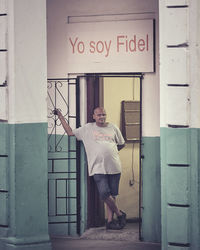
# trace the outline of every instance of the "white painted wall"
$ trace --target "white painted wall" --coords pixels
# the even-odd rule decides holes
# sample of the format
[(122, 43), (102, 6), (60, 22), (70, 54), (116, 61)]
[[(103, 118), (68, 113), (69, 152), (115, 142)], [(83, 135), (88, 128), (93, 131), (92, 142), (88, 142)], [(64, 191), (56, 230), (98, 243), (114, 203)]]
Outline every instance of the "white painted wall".
[[(200, 128), (200, 86), (199, 82), (200, 76), (200, 53), (199, 49), (200, 39), (200, 21), (199, 16), (200, 14), (199, 1), (179, 0), (174, 1), (170, 0), (164, 1), (160, 1), (160, 60), (160, 89), (161, 87), (160, 96), (161, 120), (160, 118), (161, 127), (165, 127), (169, 124), (182, 125), (187, 125), (193, 128)], [(189, 86), (184, 91), (182, 87), (167, 87), (168, 83), (177, 85), (182, 84), (188, 84)], [(174, 45), (185, 44), (186, 42), (188, 46), (175, 48), (167, 48), (167, 45)], [(167, 8), (167, 6), (175, 6), (177, 5), (188, 5), (188, 8)]]
[[(59, 78), (68, 76), (67, 64), (66, 63), (68, 57), (66, 44), (67, 22), (73, 23), (76, 22), (112, 21), (117, 20), (132, 20), (152, 18), (156, 19), (156, 28), (155, 32), (156, 36), (155, 42), (156, 48), (155, 54), (156, 58), (156, 68), (155, 73), (151, 73), (145, 74), (143, 82), (143, 136), (160, 136), (159, 98), (159, 81), (158, 52), (158, 0), (148, 0), (150, 1), (142, 0), (105, 0), (101, 1), (97, 0), (60, 0), (56, 1), (52, 0), (47, 0), (47, 30), (48, 64), (48, 78)], [(78, 68), (77, 69), (77, 73), (85, 73)]]
[[(193, 128), (200, 128), (200, 85), (199, 83), (200, 73), (199, 69), (200, 61), (199, 45), (200, 41), (200, 22), (199, 18), (200, 12), (199, 5), (199, 1), (188, 1), (190, 0), (173, 1), (167, 0), (169, 1), (160, 1), (160, 67), (160, 89), (161, 87), (160, 96), (161, 120), (160, 118), (161, 127), (165, 127), (169, 124), (180, 125), (187, 125)], [(188, 8), (167, 8), (167, 6), (175, 6), (177, 5), (188, 5)], [(170, 48), (166, 46), (172, 45), (176, 46), (182, 44), (188, 44), (184, 47)], [(188, 84), (188, 87), (179, 87), (180, 84)], [(177, 87), (168, 87), (167, 84), (177, 85)]]
[(9, 0), (8, 5), (8, 52), (8, 123), (24, 123), (47, 122), (47, 105), (46, 100), (47, 92), (46, 83), (47, 73), (46, 39), (46, 0), (40, 0), (28, 1), (26, 0)]

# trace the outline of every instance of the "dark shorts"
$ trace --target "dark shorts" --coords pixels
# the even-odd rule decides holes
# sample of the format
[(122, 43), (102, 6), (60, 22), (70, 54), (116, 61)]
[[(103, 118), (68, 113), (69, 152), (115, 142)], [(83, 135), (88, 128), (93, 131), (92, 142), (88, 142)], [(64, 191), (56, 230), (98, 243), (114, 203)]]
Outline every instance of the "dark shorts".
[(93, 176), (98, 189), (99, 193), (101, 199), (104, 200), (110, 196), (116, 196), (118, 195), (119, 185), (120, 178), (121, 174), (120, 173), (118, 174), (96, 174)]

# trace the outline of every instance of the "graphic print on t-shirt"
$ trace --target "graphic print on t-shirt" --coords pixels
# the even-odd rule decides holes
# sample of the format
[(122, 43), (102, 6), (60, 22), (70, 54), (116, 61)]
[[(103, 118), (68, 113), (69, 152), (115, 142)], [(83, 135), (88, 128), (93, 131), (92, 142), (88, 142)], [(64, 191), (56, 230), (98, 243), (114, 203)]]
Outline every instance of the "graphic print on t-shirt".
[(113, 135), (111, 134), (105, 134), (99, 131), (93, 131), (93, 136), (95, 141), (106, 141), (111, 142), (113, 141), (112, 137), (113, 139)]

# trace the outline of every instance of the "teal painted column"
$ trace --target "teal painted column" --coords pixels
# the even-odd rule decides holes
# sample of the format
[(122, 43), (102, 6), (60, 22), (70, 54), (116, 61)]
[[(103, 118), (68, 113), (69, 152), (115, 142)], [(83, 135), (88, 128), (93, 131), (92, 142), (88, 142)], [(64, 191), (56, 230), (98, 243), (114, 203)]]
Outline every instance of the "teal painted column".
[(179, 128), (161, 128), (161, 163), (162, 197), (162, 249), (177, 250), (181, 249), (184, 250), (195, 250), (199, 249), (200, 242), (199, 237), (199, 161), (199, 129)]
[(0, 240), (0, 249), (10, 250), (14, 249), (19, 250), (29, 250), (33, 249), (42, 250), (47, 250), (51, 249), (51, 245), (48, 233), (48, 213), (47, 190), (47, 127), (47, 123), (36, 123), (32, 124), (18, 124), (8, 125), (8, 136), (7, 140), (8, 152), (8, 159), (7, 170), (3, 176), (8, 180), (8, 196), (6, 210), (6, 214), (4, 217), (5, 225), (4, 235), (1, 235)]
[(161, 242), (161, 187), (160, 164), (160, 137), (142, 137), (142, 154), (144, 158), (142, 160), (142, 219), (142, 240), (149, 242)]
[(189, 177), (190, 167), (189, 142), (189, 129), (161, 128), (161, 170), (162, 210), (162, 250), (166, 249), (175, 250), (179, 247), (185, 247), (182, 249), (187, 249), (189, 242), (189, 214), (190, 210), (189, 195)]

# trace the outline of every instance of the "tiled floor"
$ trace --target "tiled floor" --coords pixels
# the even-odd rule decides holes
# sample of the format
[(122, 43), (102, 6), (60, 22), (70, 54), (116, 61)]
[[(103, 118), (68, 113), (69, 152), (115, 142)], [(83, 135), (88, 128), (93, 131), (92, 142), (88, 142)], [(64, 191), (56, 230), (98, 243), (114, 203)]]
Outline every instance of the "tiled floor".
[(53, 250), (91, 250), (89, 249), (98, 250), (161, 250), (160, 244), (149, 243), (141, 242), (139, 240), (139, 231), (138, 224), (134, 223), (128, 223), (124, 229), (120, 230), (106, 230), (105, 227), (91, 228), (84, 233), (81, 237), (60, 237), (52, 238), (52, 242)]
[(106, 230), (105, 227), (91, 228), (84, 233), (81, 237), (81, 239), (86, 239), (105, 240), (111, 240), (134, 241), (136, 242), (139, 241), (139, 227), (137, 223), (127, 223), (125, 227), (121, 230)]

